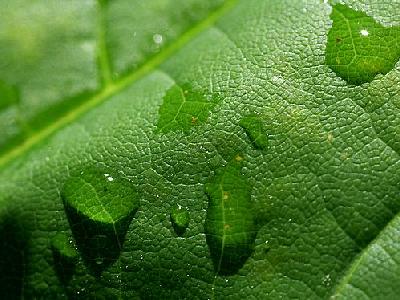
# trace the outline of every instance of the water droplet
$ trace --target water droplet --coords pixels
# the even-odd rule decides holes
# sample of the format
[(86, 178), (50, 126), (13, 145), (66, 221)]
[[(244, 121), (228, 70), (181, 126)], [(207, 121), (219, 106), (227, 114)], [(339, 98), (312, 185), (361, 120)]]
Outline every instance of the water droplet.
[(385, 27), (363, 12), (356, 11), (342, 4), (337, 4), (333, 6), (331, 17), (333, 24), (328, 34), (328, 41), (326, 49), (326, 63), (336, 74), (351, 84), (359, 85), (363, 83), (372, 81), (377, 74), (386, 74), (392, 69), (400, 56), (400, 26)]
[[(251, 188), (248, 182), (241, 174), (241, 166), (243, 161), (234, 159), (224, 167), (220, 168), (211, 182), (206, 185), (206, 190), (209, 200), (205, 225), (206, 240), (210, 250), (211, 257), (213, 261), (216, 272), (222, 275), (230, 275), (236, 273), (243, 265), (254, 249), (255, 236), (257, 231), (250, 201), (251, 192)], [(229, 195), (228, 199), (224, 199), (224, 195)]]
[(51, 239), (51, 247), (55, 264), (55, 270), (61, 282), (66, 283), (70, 280), (74, 272), (76, 264), (79, 258), (79, 256), (72, 239), (68, 237), (65, 233), (58, 233)]
[(206, 121), (211, 110), (220, 100), (218, 97), (212, 97), (208, 99), (203, 92), (195, 91), (191, 88), (189, 84), (185, 84), (181, 86), (174, 85), (167, 91), (163, 99), (163, 102), (159, 110), (159, 118), (157, 124), (157, 130), (166, 133), (172, 131), (181, 131), (186, 133), (190, 131), (194, 126), (198, 126)]
[(83, 170), (76, 175), (71, 175), (65, 183), (61, 194), (66, 212), (75, 240), (85, 262), (89, 269), (96, 275), (100, 275), (101, 272), (118, 258), (128, 227), (133, 217), (139, 206), (139, 201), (136, 193), (131, 183), (126, 179), (111, 175), (110, 172), (104, 172), (94, 167)]
[(163, 42), (163, 36), (160, 34), (154, 34), (153, 37), (153, 41), (157, 44), (159, 45), (160, 44)]
[(240, 124), (239, 122), (240, 125), (245, 131), (255, 148), (260, 149), (266, 149), (268, 145), (268, 141), (265, 128), (264, 127), (263, 122), (260, 116), (256, 115), (250, 115), (241, 119)]
[(170, 214), (170, 218), (174, 229), (175, 231), (178, 235), (182, 235), (185, 231), (189, 224), (190, 218), (188, 209), (183, 207), (179, 205), (175, 205), (171, 210)]

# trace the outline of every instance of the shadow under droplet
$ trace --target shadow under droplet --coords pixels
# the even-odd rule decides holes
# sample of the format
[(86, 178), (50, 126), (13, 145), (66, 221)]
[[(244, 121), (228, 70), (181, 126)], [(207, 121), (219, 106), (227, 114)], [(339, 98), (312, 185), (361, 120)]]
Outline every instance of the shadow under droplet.
[(0, 235), (1, 239), (0, 248), (0, 298), (5, 299), (19, 299), (23, 298), (23, 282), (25, 270), (26, 260), (25, 254), (29, 238), (29, 235), (25, 228), (27, 228), (21, 218), (17, 217), (15, 213), (8, 211), (8, 213), (0, 216)]
[(66, 205), (66, 211), (73, 235), (80, 253), (86, 266), (93, 275), (99, 277), (103, 271), (117, 260), (120, 254), (127, 230), (136, 210), (132, 212), (118, 222), (113, 224), (106, 224), (94, 221), (79, 212), (71, 206)]

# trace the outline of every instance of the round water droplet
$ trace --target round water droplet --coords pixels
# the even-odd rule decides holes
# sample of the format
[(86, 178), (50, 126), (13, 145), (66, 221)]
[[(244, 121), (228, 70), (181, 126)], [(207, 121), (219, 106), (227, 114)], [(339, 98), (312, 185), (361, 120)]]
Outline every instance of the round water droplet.
[(153, 41), (157, 44), (161, 44), (163, 41), (163, 36), (160, 34), (154, 34), (153, 37)]
[(170, 218), (174, 229), (175, 231), (178, 235), (182, 235), (185, 231), (189, 224), (190, 218), (189, 212), (187, 208), (185, 208), (180, 205), (175, 205), (172, 209), (170, 214)]

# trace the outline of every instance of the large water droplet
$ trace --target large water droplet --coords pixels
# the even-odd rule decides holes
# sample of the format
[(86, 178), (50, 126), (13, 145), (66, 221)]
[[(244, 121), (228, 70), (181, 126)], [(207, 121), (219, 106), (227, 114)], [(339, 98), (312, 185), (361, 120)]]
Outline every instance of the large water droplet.
[(251, 194), (251, 188), (248, 182), (241, 174), (241, 165), (243, 162), (243, 155), (238, 155), (241, 159), (233, 159), (228, 165), (217, 170), (216, 174), (212, 181), (206, 185), (206, 192), (209, 198), (209, 203), (205, 225), (206, 239), (214, 265), (216, 272), (222, 275), (230, 275), (236, 273), (243, 265), (253, 251), (255, 238), (257, 230), (250, 200)]
[(170, 218), (174, 229), (175, 231), (178, 235), (182, 235), (185, 231), (189, 224), (190, 219), (189, 212), (187, 209), (179, 205), (177, 205), (172, 208), (170, 215)]
[(74, 241), (64, 233), (58, 233), (51, 239), (51, 247), (54, 261), (55, 265), (54, 265), (56, 272), (62, 283), (67, 283), (71, 278), (75, 269), (75, 266), (78, 260), (79, 256), (77, 251), (75, 247)]
[(181, 86), (177, 85), (172, 86), (166, 93), (163, 99), (163, 102), (159, 110), (159, 118), (157, 124), (157, 130), (166, 133), (172, 131), (181, 131), (186, 133), (190, 131), (192, 127), (200, 125), (206, 121), (211, 110), (218, 102), (220, 98), (214, 96), (209, 99), (205, 96), (205, 94), (192, 89), (188, 83)]
[(264, 129), (263, 121), (262, 121), (260, 116), (256, 115), (250, 115), (241, 119), (240, 124), (239, 122), (240, 125), (245, 131), (255, 148), (260, 149), (266, 149), (268, 145), (268, 141), (265, 128)]
[(86, 264), (95, 275), (99, 275), (104, 269), (116, 260), (120, 253), (127, 229), (133, 217), (139, 206), (138, 196), (130, 181), (110, 173), (94, 168), (89, 168), (76, 175), (70, 177), (64, 185), (62, 192), (62, 197), (64, 205), (72, 231), (78, 247)]
[(356, 11), (342, 4), (337, 4), (333, 6), (331, 17), (333, 24), (328, 34), (328, 41), (326, 49), (326, 64), (339, 76), (350, 83), (358, 85), (363, 83), (372, 81), (377, 74), (386, 74), (392, 69), (400, 56), (400, 26), (385, 27), (375, 21), (373, 18), (362, 12)]

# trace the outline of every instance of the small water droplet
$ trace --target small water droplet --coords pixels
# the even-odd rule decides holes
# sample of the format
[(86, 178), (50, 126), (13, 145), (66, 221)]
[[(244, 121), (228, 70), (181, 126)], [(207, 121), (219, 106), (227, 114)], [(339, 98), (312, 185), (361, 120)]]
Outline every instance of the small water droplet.
[(363, 29), (360, 31), (360, 35), (363, 36), (368, 36), (369, 34), (369, 32), (367, 30)]
[(182, 235), (185, 231), (189, 224), (190, 218), (189, 212), (187, 208), (185, 208), (178, 204), (179, 205), (176, 205), (172, 208), (170, 213), (170, 217), (173, 227), (175, 231), (178, 235)]
[(160, 34), (154, 34), (153, 37), (153, 41), (157, 44), (161, 44), (163, 41), (163, 36)]
[(239, 125), (243, 128), (251, 142), (256, 149), (266, 149), (268, 145), (268, 141), (265, 128), (264, 127), (263, 121), (260, 116), (256, 115), (250, 115), (241, 119)]

